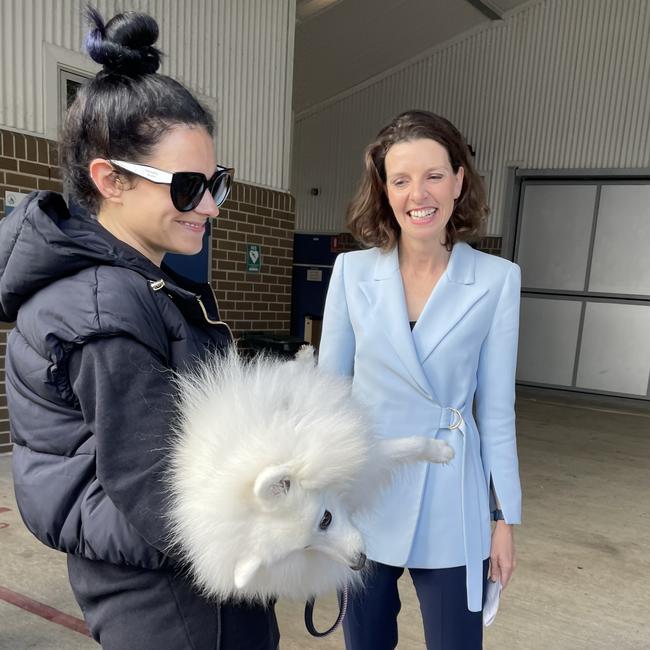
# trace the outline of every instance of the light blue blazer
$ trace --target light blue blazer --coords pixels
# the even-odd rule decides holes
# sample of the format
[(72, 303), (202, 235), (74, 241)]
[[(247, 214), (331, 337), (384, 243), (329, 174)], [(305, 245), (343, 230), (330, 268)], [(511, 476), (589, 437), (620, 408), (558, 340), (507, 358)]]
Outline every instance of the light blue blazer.
[(447, 466), (419, 463), (403, 468), (371, 514), (360, 524), (366, 538), (368, 558), (390, 565), (423, 568), (467, 567), (468, 607), (473, 612), (482, 608), (482, 561), (489, 556), (491, 537), (490, 514), (490, 482), (508, 523), (520, 523), (521, 496), (515, 435), (515, 375), (520, 293), (520, 267), (504, 259), (478, 252), (465, 243), (454, 244), (448, 266), (431, 294), (411, 333), (396, 248), (387, 253), (373, 249), (342, 254), (336, 259), (326, 301), (318, 366), (327, 371), (352, 377), (353, 394), (367, 407), (380, 437), (419, 435), (445, 439), (455, 448), (456, 456)]

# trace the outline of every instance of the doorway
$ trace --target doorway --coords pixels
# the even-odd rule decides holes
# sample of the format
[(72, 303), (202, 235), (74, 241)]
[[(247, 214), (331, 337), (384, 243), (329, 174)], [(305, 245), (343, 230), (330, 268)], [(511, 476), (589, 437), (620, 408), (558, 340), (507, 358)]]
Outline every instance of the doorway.
[(522, 295), (517, 380), (519, 384), (650, 400), (650, 177), (562, 175), (534, 171), (518, 173), (513, 259), (522, 268)]

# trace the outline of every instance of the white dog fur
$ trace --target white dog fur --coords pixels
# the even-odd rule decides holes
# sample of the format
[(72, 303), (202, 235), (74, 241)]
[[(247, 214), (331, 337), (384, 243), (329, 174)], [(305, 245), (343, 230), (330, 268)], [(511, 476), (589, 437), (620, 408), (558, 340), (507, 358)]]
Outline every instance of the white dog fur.
[(266, 600), (277, 597), (303, 600), (356, 582), (365, 557), (363, 537), (353, 522), (373, 505), (397, 464), (416, 461), (447, 462), (455, 455), (452, 448), (443, 441), (419, 437), (375, 439), (365, 416), (350, 395), (350, 381), (320, 372), (315, 366), (312, 348), (305, 348), (294, 361), (281, 361), (262, 356), (248, 362), (235, 352), (216, 357), (193, 374), (179, 376), (179, 419), (171, 457), (171, 540), (187, 560), (196, 583), (206, 595), (221, 599)]

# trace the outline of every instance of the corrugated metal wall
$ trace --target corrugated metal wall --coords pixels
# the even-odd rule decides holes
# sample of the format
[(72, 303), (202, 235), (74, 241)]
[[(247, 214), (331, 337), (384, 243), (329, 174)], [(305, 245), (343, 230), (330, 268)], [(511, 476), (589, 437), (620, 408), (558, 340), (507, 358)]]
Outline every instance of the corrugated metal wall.
[[(650, 0), (540, 0), (507, 14), (502, 22), (490, 24), (296, 116), (292, 184), (297, 206), (297, 230), (307, 232), (338, 232), (344, 229), (343, 214), (360, 174), (363, 148), (384, 124), (400, 111), (416, 107), (432, 110), (450, 118), (460, 129), (476, 151), (476, 167), (486, 174), (491, 209), (490, 234), (502, 234), (506, 170), (509, 165), (532, 168), (650, 168)], [(312, 186), (320, 188), (319, 196), (310, 196)]]
[[(279, 189), (287, 189), (289, 184), (291, 113), (291, 96), (295, 15), (295, 0), (131, 0), (127, 2), (112, 0), (94, 0), (94, 4), (106, 19), (125, 8), (147, 12), (158, 19), (161, 31), (158, 46), (169, 55), (164, 58), (161, 71), (181, 81), (194, 91), (216, 100), (218, 111), (220, 162), (236, 166), (238, 180)], [(0, 0), (0, 125), (45, 136), (44, 78), (43, 41), (80, 53), (87, 28), (81, 16), (86, 0)]]

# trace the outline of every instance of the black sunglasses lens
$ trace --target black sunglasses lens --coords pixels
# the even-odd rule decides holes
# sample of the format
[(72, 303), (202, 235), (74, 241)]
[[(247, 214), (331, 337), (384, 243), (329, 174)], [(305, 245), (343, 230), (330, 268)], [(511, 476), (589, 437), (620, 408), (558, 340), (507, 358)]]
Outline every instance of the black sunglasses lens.
[(232, 180), (230, 173), (225, 171), (220, 171), (215, 174), (211, 180), (210, 189), (212, 195), (217, 206), (221, 206), (227, 199), (230, 193)]
[(203, 174), (191, 172), (178, 172), (173, 174), (171, 186), (171, 195), (172, 201), (177, 210), (181, 212), (187, 212), (192, 210), (199, 204), (206, 189), (206, 180)]

